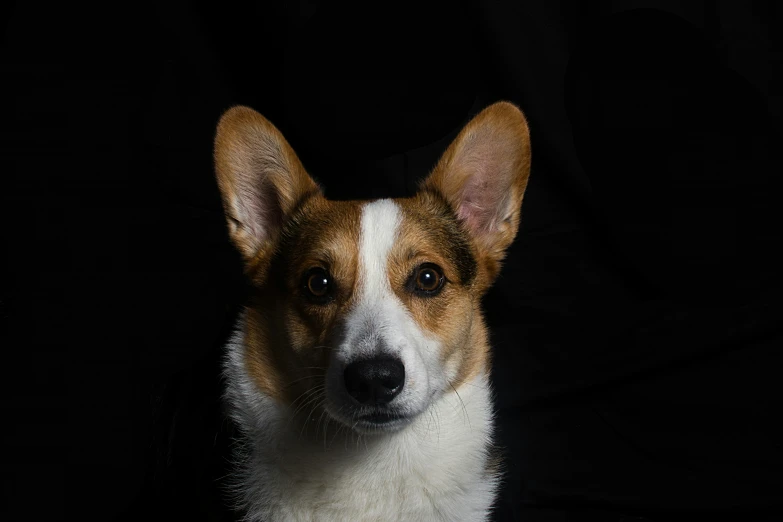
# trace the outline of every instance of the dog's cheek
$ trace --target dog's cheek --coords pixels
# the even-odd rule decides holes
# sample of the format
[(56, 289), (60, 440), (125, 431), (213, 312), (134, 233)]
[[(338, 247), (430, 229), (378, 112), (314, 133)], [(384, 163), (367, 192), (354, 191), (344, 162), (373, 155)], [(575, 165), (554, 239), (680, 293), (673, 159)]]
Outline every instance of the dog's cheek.
[(438, 340), (439, 350), (437, 357), (440, 364), (445, 370), (450, 379), (460, 373), (464, 373), (462, 369), (466, 359), (470, 359), (472, 348), (470, 340), (472, 335), (474, 314), (472, 299), (464, 289), (452, 287), (445, 289), (440, 295), (429, 298), (412, 298), (409, 304), (409, 308), (414, 319), (424, 332)]
[(288, 336), (288, 342), (296, 365), (301, 369), (319, 369), (318, 373), (326, 372), (330, 351), (328, 339), (329, 335), (329, 325), (333, 319), (333, 312), (326, 308), (318, 309), (315, 313), (306, 311), (298, 307), (291, 307), (286, 315), (286, 329)]
[(442, 317), (440, 324), (440, 335), (443, 340), (441, 352), (441, 360), (444, 367), (448, 369), (451, 379), (460, 381), (465, 372), (465, 367), (475, 347), (471, 341), (475, 327), (476, 311), (473, 306), (473, 301), (467, 293), (460, 292), (457, 297), (451, 300), (446, 313)]

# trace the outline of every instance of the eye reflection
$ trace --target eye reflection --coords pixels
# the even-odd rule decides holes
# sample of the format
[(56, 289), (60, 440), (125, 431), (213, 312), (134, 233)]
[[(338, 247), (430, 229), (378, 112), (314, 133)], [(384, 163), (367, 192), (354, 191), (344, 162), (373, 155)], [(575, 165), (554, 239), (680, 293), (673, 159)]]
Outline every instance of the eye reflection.
[(413, 286), (415, 291), (421, 295), (430, 296), (437, 294), (442, 287), (445, 281), (441, 268), (434, 264), (430, 263), (425, 263), (417, 267), (413, 275)]
[(331, 290), (332, 282), (328, 274), (323, 268), (316, 267), (307, 271), (304, 278), (304, 284), (305, 290), (308, 296), (318, 302), (327, 298)]

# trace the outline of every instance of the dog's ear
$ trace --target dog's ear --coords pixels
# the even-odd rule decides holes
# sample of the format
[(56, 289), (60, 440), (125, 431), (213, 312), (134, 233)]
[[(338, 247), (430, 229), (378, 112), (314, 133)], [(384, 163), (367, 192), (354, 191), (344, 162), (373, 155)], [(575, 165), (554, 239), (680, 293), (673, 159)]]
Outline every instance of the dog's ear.
[(529, 130), (525, 117), (515, 105), (507, 102), (498, 102), (486, 108), (471, 120), (450, 145), (429, 177), (424, 181), (423, 189), (437, 191), (446, 199), (475, 242), (481, 256), (487, 263), (490, 279), (494, 279), (506, 249), (512, 242), (518, 230), (522, 200), (527, 185), (531, 162)]
[(297, 156), (278, 129), (260, 114), (250, 108), (239, 106), (230, 109), (222, 116), (218, 125), (215, 140), (215, 168), (231, 238), (247, 263), (261, 252), (272, 248), (286, 217), (299, 201), (311, 194), (320, 193), (319, 188), (306, 172)]

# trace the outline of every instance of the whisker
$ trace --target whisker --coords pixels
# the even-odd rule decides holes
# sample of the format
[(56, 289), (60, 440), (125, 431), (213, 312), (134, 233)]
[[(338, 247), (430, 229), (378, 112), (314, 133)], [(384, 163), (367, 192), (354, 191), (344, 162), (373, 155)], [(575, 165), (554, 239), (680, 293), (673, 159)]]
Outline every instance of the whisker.
[(316, 385), (305, 392), (306, 396), (304, 397), (300, 396), (302, 399), (302, 403), (293, 411), (292, 417), (297, 415), (296, 414), (312, 400), (313, 396), (319, 393), (324, 390), (325, 386), (323, 385)]
[(292, 386), (292, 385), (307, 379), (314, 379), (321, 378), (324, 376), (322, 375), (308, 375), (293, 380), (284, 386), (284, 389), (286, 389)]
[(472, 430), (472, 426), (470, 422), (469, 415), (466, 408), (465, 404), (457, 390), (451, 382), (449, 380), (449, 384), (458, 398), (460, 402), (464, 416), (468, 423), (470, 429)]
[[(335, 434), (329, 444), (330, 447), (332, 443), (333, 443), (336, 437), (346, 428), (344, 424), (343, 423), (339, 423), (338, 428)], [(336, 415), (341, 415), (345, 407), (343, 404), (338, 410)]]
[(298, 397), (292, 401), (290, 407), (294, 408), (294, 412), (290, 416), (295, 417), (301, 406), (295, 406), (299, 401), (306, 402), (312, 393), (315, 392), (319, 385), (316, 385), (306, 390)]
[(319, 417), (315, 427), (316, 440), (319, 433), (319, 429), (322, 421), (326, 415), (326, 421), (324, 424), (324, 447), (326, 447), (326, 428), (328, 424), (329, 417), (325, 408), (323, 408), (326, 402), (325, 395), (320, 402), (315, 408), (321, 408), (321, 414)]
[(439, 442), (441, 430), (441, 422), (440, 417), (439, 410), (436, 409), (434, 412), (435, 414), (436, 424), (437, 436), (438, 442)]
[(303, 411), (307, 407), (311, 405), (316, 404), (308, 413), (305, 417), (303, 424), (302, 431), (300, 431), (300, 436), (304, 429), (308, 424), (309, 418), (312, 413), (317, 406), (319, 401), (322, 400), (323, 394), (320, 392), (323, 390), (319, 390), (314, 392), (306, 402), (302, 404), (298, 411)]
[(292, 408), (297, 402), (302, 401), (299, 406), (296, 407), (290, 416), (283, 430), (287, 430), (291, 423), (300, 411), (309, 404), (313, 397), (318, 395), (326, 386), (322, 384), (320, 384), (310, 388), (304, 392), (291, 403)]

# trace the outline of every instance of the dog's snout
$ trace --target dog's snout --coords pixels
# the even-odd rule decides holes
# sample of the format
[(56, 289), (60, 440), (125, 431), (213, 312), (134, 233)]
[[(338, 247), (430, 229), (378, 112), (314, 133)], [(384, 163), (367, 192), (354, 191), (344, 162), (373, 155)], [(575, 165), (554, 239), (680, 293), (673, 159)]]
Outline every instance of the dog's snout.
[(344, 377), (346, 389), (351, 397), (361, 404), (366, 405), (380, 405), (387, 404), (400, 393), (403, 388), (405, 377), (405, 369), (400, 359), (385, 358), (383, 359), (365, 359), (352, 362), (344, 369)]

